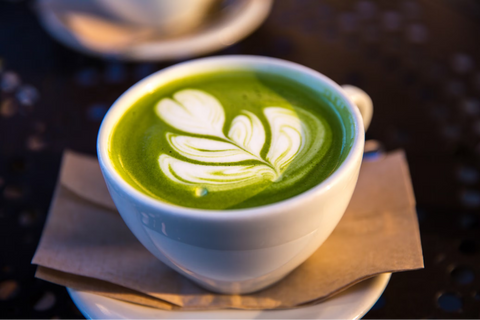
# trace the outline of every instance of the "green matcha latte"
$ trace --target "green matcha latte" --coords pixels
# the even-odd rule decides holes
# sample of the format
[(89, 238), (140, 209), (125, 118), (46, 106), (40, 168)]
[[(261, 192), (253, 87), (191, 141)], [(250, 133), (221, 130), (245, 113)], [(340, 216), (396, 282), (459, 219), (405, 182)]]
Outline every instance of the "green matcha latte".
[(353, 129), (345, 127), (341, 120), (341, 116), (331, 101), (322, 94), (293, 81), (276, 75), (249, 71), (222, 71), (183, 78), (162, 86), (152, 93), (140, 99), (128, 109), (117, 124), (110, 138), (109, 154), (118, 173), (133, 187), (151, 197), (169, 203), (185, 207), (205, 209), (228, 209), (247, 208), (271, 204), (297, 195), (317, 185), (331, 175), (344, 160), (353, 142), (350, 133)]

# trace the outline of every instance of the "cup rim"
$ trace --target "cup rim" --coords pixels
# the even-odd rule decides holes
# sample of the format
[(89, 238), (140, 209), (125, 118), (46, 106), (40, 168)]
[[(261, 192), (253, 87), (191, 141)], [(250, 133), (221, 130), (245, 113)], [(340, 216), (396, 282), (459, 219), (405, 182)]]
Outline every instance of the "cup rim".
[[(289, 211), (294, 208), (300, 203), (305, 202), (329, 190), (335, 183), (339, 181), (341, 176), (349, 172), (352, 166), (356, 166), (355, 158), (362, 154), (364, 139), (364, 129), (362, 117), (358, 109), (347, 96), (339, 85), (329, 78), (315, 70), (293, 62), (277, 58), (249, 55), (223, 55), (190, 60), (176, 64), (156, 72), (133, 85), (118, 98), (112, 105), (102, 121), (97, 138), (97, 153), (100, 166), (105, 179), (111, 178), (121, 190), (143, 204), (178, 217), (212, 220), (221, 220), (226, 221), (230, 220), (258, 218), (273, 215), (279, 211)], [(306, 74), (330, 87), (338, 95), (344, 98), (345, 104), (352, 116), (355, 127), (355, 132), (353, 144), (346, 157), (340, 165), (332, 174), (315, 186), (295, 196), (273, 203), (260, 206), (240, 209), (202, 209), (186, 207), (161, 201), (143, 193), (126, 182), (116, 170), (108, 154), (110, 135), (115, 126), (129, 107), (143, 95), (156, 89), (155, 85), (166, 73), (179, 69), (198, 66), (209, 67), (218, 67), (227, 65), (233, 63), (251, 65), (260, 64), (271, 67), (280, 67)], [(193, 71), (189, 75), (200, 73)], [(128, 103), (129, 99), (133, 103)]]

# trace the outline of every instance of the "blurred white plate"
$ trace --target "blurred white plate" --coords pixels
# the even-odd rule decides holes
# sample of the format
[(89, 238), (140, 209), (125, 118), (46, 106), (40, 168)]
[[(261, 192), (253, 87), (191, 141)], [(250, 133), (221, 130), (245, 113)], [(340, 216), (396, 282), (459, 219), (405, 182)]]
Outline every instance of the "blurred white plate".
[(204, 26), (182, 35), (169, 37), (158, 34), (156, 30), (151, 28), (134, 26), (110, 21), (95, 15), (68, 9), (62, 0), (37, 0), (37, 13), (43, 26), (55, 39), (73, 49), (92, 55), (125, 60), (146, 61), (180, 60), (185, 59), (219, 50), (241, 40), (259, 27), (269, 14), (273, 0), (229, 0), (227, 4), (211, 21), (205, 22)]
[(67, 289), (75, 304), (86, 318), (95, 319), (216, 319), (339, 319), (359, 319), (372, 307), (381, 295), (388, 284), (391, 274), (385, 273), (364, 281), (327, 300), (315, 305), (291, 309), (277, 310), (236, 310), (232, 309), (201, 311), (166, 311), (134, 304), (68, 288)]

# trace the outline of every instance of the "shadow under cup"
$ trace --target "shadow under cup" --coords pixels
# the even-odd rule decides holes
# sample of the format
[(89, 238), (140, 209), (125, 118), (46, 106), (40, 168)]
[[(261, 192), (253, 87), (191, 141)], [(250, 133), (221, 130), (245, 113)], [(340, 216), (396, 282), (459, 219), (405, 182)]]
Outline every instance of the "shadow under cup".
[[(144, 246), (159, 259), (170, 267), (208, 289), (223, 293), (247, 293), (257, 291), (278, 281), (307, 259), (327, 238), (340, 220), (350, 200), (357, 180), (363, 152), (364, 135), (361, 117), (358, 111), (347, 98), (340, 87), (328, 78), (310, 69), (290, 62), (271, 58), (247, 56), (226, 56), (200, 59), (180, 64), (158, 72), (135, 85), (120, 97), (111, 108), (102, 123), (98, 137), (97, 148), (100, 165), (108, 188), (120, 214), (130, 229)], [(294, 197), (268, 205), (244, 209), (226, 210), (205, 210), (182, 207), (165, 203), (147, 196), (130, 185), (116, 172), (108, 153), (110, 136), (116, 124), (122, 116), (138, 99), (155, 91), (158, 87), (188, 76), (216, 71), (242, 70), (246, 69), (286, 77), (317, 92), (339, 116), (345, 129), (345, 142), (342, 163), (328, 178), (316, 186)]]

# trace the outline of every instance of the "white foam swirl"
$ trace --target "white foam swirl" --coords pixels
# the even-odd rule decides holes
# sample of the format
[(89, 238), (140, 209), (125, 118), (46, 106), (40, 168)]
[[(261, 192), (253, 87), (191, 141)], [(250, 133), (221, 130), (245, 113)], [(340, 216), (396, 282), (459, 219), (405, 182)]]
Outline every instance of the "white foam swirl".
[(208, 186), (208, 191), (212, 191), (220, 190), (225, 191), (244, 187), (265, 180), (269, 180), (273, 181), (277, 175), (273, 169), (265, 165), (234, 165), (230, 166), (214, 165), (205, 165), (195, 164), (177, 159), (163, 153), (159, 158), (159, 164), (162, 171), (169, 179), (178, 183), (191, 186)]
[[(170, 133), (166, 134), (167, 141), (176, 152), (185, 158), (202, 164), (177, 159), (165, 154), (161, 154), (158, 161), (162, 172), (174, 182), (185, 185), (201, 187), (208, 186), (208, 190), (230, 190), (265, 181), (277, 181), (297, 156), (301, 155), (302, 166), (316, 154), (313, 145), (322, 145), (324, 128), (320, 121), (308, 112), (297, 108), (267, 107), (263, 111), (270, 127), (271, 137), (269, 149), (265, 158), (260, 155), (266, 143), (266, 131), (260, 119), (253, 113), (245, 110), (233, 119), (227, 137), (223, 132), (225, 113), (219, 101), (209, 94), (200, 90), (186, 89), (173, 94), (174, 100), (167, 98), (161, 100), (155, 107), (156, 114), (165, 122), (171, 126), (186, 133), (204, 135), (200, 137)], [(311, 124), (303, 124), (299, 114)], [(245, 161), (256, 161), (256, 164), (241, 164)], [(227, 163), (231, 165), (218, 165)]]
[(173, 96), (176, 101), (168, 98), (163, 99), (158, 102), (155, 108), (156, 114), (164, 121), (171, 126), (182, 131), (195, 134), (214, 136), (224, 138), (223, 128), (225, 120), (225, 116), (223, 108), (216, 98), (200, 90), (187, 89), (176, 92)]
[(260, 153), (265, 143), (266, 137), (265, 130), (261, 122), (256, 115), (248, 111), (244, 110), (244, 115), (240, 115), (235, 118), (232, 122), (232, 124), (228, 134), (228, 137), (242, 147), (258, 157), (260, 157)]
[(239, 162), (247, 160), (258, 160), (258, 158), (252, 154), (248, 153), (231, 143), (215, 140), (203, 138), (199, 138), (190, 136), (182, 136), (170, 133), (167, 133), (167, 139), (174, 150), (183, 156), (189, 159), (210, 163), (226, 163)]
[(304, 137), (304, 132), (301, 121), (293, 110), (277, 107), (264, 108), (264, 113), (270, 125), (272, 136), (270, 149), (266, 157), (268, 161), (276, 167), (278, 171), (282, 172), (294, 158), (303, 146)]

